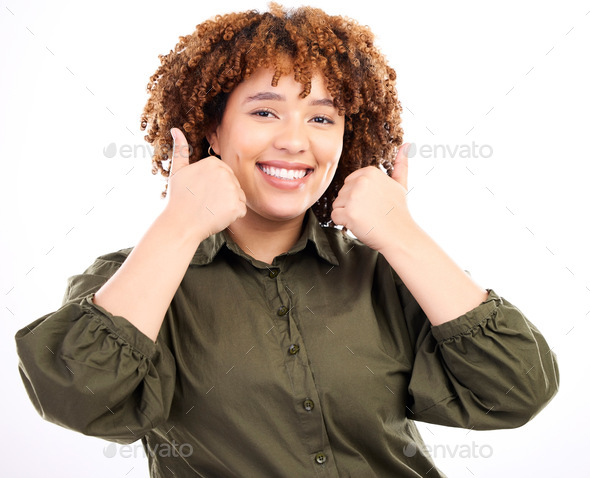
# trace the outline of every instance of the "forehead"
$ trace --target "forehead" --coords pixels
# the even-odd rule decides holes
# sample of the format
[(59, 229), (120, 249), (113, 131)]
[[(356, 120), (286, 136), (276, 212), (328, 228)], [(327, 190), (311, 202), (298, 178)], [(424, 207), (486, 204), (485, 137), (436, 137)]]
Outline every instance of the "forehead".
[(272, 82), (276, 70), (268, 68), (259, 68), (252, 74), (235, 88), (230, 95), (230, 102), (232, 98), (242, 100), (257, 94), (266, 92), (273, 93), (284, 96), (286, 100), (298, 100), (309, 101), (320, 98), (332, 98), (326, 87), (326, 82), (323, 76), (319, 72), (313, 75), (311, 81), (311, 90), (308, 96), (302, 99), (300, 95), (304, 90), (304, 85), (296, 81), (292, 72), (281, 75), (276, 86), (272, 86)]

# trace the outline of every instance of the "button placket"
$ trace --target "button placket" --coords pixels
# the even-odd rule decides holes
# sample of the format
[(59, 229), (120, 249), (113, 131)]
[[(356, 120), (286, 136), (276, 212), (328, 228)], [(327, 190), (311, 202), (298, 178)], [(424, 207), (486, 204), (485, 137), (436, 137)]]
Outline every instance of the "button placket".
[[(314, 465), (318, 466), (324, 463), (323, 470), (332, 470), (333, 462), (326, 462), (327, 451), (326, 447), (327, 437), (324, 421), (322, 415), (322, 409), (303, 339), (300, 334), (299, 325), (300, 318), (298, 301), (300, 297), (298, 289), (290, 284), (289, 267), (277, 267), (278, 273), (273, 278), (273, 266), (269, 266), (264, 272), (264, 280), (268, 293), (269, 303), (273, 306), (270, 313), (274, 315), (275, 326), (272, 332), (280, 342), (284, 360), (285, 370), (292, 385), (292, 394), (294, 411), (299, 419), (298, 432)], [(319, 463), (315, 457), (321, 450), (322, 456), (318, 457)]]

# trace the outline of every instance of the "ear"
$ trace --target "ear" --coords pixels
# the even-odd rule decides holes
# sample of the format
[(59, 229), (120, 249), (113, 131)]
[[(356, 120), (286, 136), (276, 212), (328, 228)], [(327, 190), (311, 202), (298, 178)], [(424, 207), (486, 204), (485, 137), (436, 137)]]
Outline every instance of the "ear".
[(206, 138), (209, 143), (211, 146), (211, 148), (215, 154), (219, 154), (218, 151), (219, 151), (218, 146), (218, 135), (217, 131), (218, 127), (217, 125), (213, 125), (206, 134)]

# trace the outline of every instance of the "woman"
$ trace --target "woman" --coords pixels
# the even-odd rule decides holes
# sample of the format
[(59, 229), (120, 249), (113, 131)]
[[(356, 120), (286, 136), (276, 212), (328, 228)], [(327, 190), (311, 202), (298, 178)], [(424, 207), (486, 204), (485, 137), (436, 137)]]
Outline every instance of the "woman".
[[(353, 21), (305, 7), (289, 11), (271, 3), (270, 13), (246, 12), (219, 16), (200, 25), (167, 55), (147, 86), (150, 96), (141, 122), (148, 141), (156, 146), (153, 168), (168, 177), (167, 205), (135, 247), (102, 256), (81, 275), (71, 277), (64, 306), (17, 333), (21, 373), (30, 398), (44, 418), (77, 431), (123, 444), (141, 439), (149, 457), (151, 476), (431, 476), (442, 476), (425, 450), (413, 420), (477, 429), (514, 428), (532, 419), (557, 392), (558, 373), (554, 355), (537, 329), (511, 303), (472, 281), (415, 222), (407, 209), (407, 144), (403, 146), (394, 72), (373, 44), (372, 32)], [(351, 231), (356, 240), (335, 225)]]

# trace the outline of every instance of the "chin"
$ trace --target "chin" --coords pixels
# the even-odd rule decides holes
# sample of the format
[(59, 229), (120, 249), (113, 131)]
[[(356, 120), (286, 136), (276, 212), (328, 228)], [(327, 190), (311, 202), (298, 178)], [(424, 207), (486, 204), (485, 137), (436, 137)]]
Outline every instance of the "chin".
[(291, 204), (282, 205), (278, 204), (274, 204), (272, 207), (256, 208), (250, 208), (254, 213), (268, 220), (277, 221), (286, 221), (297, 218), (306, 213), (309, 208), (304, 205), (296, 207)]

